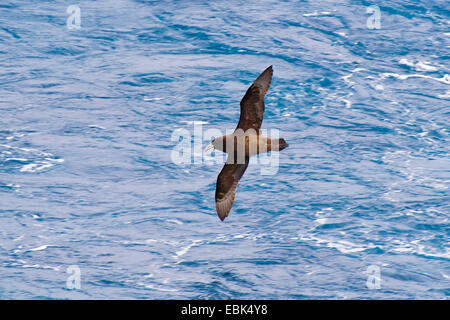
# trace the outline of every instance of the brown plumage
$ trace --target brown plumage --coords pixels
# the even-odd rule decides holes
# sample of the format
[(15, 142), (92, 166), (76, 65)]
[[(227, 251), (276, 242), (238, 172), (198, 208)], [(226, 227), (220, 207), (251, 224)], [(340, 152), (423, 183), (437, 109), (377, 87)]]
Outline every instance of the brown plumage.
[(260, 74), (253, 84), (249, 87), (240, 104), (241, 109), (239, 122), (233, 134), (215, 138), (207, 149), (211, 147), (228, 153), (227, 161), (217, 178), (215, 198), (216, 204), (216, 208), (219, 218), (223, 221), (228, 215), (231, 209), (235, 196), (238, 183), (248, 166), (250, 156), (264, 152), (273, 150), (278, 151), (282, 150), (288, 146), (284, 139), (272, 140), (259, 134), (264, 115), (264, 98), (269, 88), (273, 74), (272, 65)]
[(230, 210), (234, 201), (237, 185), (240, 179), (244, 173), (248, 166), (248, 160), (243, 164), (230, 164), (226, 163), (222, 169), (218, 177), (216, 185), (215, 202), (216, 200), (216, 208), (219, 218), (223, 221), (227, 217)]
[(262, 121), (263, 121), (265, 105), (264, 102), (264, 98), (269, 88), (271, 81), (273, 73), (272, 65), (263, 72), (260, 75), (255, 81), (248, 89), (246, 93), (242, 99), (240, 103), (241, 108), (240, 119), (238, 123), (237, 128), (243, 129), (245, 131), (251, 128), (257, 131), (261, 128)]

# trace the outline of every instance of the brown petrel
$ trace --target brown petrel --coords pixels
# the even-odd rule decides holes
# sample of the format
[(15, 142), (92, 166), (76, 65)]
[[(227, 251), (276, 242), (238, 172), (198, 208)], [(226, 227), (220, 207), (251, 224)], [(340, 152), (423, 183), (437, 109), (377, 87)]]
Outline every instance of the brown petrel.
[(231, 209), (235, 196), (238, 183), (248, 166), (249, 162), (250, 156), (271, 151), (280, 151), (289, 146), (284, 139), (273, 139), (260, 135), (260, 130), (265, 110), (264, 98), (269, 88), (271, 81), (273, 72), (272, 65), (260, 74), (253, 84), (248, 89), (240, 103), (241, 110), (238, 125), (233, 133), (213, 139), (211, 144), (206, 147), (205, 151), (212, 149), (218, 149), (228, 154), (227, 160), (217, 179), (215, 196), (216, 208), (219, 218), (223, 221), (228, 215)]

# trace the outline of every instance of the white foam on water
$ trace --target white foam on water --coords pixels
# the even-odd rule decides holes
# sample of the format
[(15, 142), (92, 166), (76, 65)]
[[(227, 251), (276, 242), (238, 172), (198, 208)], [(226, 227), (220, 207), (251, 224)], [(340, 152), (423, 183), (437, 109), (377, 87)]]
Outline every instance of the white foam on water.
[(22, 158), (6, 158), (5, 161), (15, 161), (24, 162), (28, 161), (28, 159)]
[(14, 241), (17, 242), (15, 241), (19, 241), (23, 239), (24, 239), (25, 236), (24, 235), (20, 235), (20, 236), (12, 240)]
[(361, 245), (353, 243), (349, 241), (343, 240), (334, 241), (317, 237), (312, 235), (300, 235), (300, 239), (304, 241), (310, 242), (314, 242), (320, 246), (324, 246), (330, 248), (334, 248), (344, 254), (364, 251), (368, 249), (375, 248), (376, 246), (372, 244), (365, 245)]
[(382, 73), (382, 77), (384, 78), (389, 77), (393, 77), (401, 80), (405, 80), (409, 78), (422, 78), (429, 79), (443, 83), (448, 84), (450, 84), (450, 76), (449, 74), (445, 74), (442, 78), (436, 78), (434, 77), (421, 74), (411, 74), (405, 75), (407, 74), (387, 73)]
[(416, 68), (419, 70), (428, 71), (436, 71), (439, 69), (436, 67), (432, 66), (428, 64), (427, 63), (427, 62), (420, 61), (416, 64)]
[(34, 248), (28, 249), (28, 251), (39, 251), (47, 249), (50, 245), (44, 245)]
[(346, 99), (340, 99), (345, 103), (345, 107), (347, 108), (351, 108), (352, 104), (352, 102)]
[(418, 245), (417, 250), (412, 252), (419, 254), (420, 255), (421, 255), (429, 257), (440, 258), (450, 259), (450, 249), (448, 248), (445, 249), (445, 252), (437, 252), (434, 250), (430, 248), (428, 248), (422, 245)]
[(450, 90), (449, 90), (444, 94), (436, 96), (439, 98), (441, 98), (445, 99), (450, 98)]
[(178, 122), (183, 123), (190, 125), (194, 125), (194, 124), (198, 125), (202, 125), (210, 123), (206, 121), (191, 121), (183, 120)]
[(345, 76), (342, 76), (342, 79), (344, 79), (344, 81), (350, 85), (352, 85), (356, 83), (354, 82), (349, 80), (350, 76), (351, 78), (353, 74), (351, 73)]
[(399, 60), (399, 64), (406, 65), (412, 67), (414, 67), (414, 62), (407, 60), (409, 59), (403, 58)]
[(94, 125), (90, 125), (87, 127), (94, 128), (103, 129), (103, 130), (107, 128), (104, 127), (99, 125), (93, 124)]
[(367, 71), (367, 69), (359, 67), (352, 70), (351, 70), (349, 74), (341, 77), (347, 83), (351, 86), (355, 84), (356, 83), (352, 81), (348, 79), (354, 75), (352, 74), (362, 71)]
[(156, 286), (149, 284), (141, 283), (143, 282), (138, 282), (137, 284), (144, 287), (148, 289), (161, 291), (170, 292), (175, 292), (180, 291), (177, 289), (165, 288), (157, 286)]
[(21, 259), (16, 261), (18, 262), (13, 264), (19, 266), (20, 266), (23, 268), (27, 268), (44, 269), (48, 269), (56, 271), (61, 271), (61, 266), (39, 265), (41, 264), (31, 264), (24, 260)]
[(322, 225), (327, 223), (328, 222), (328, 218), (320, 218), (318, 219), (317, 219), (313, 222), (315, 222), (319, 225)]
[(35, 168), (39, 165), (37, 164), (31, 163), (33, 164), (28, 164), (23, 166), (20, 170), (22, 172), (34, 172), (34, 168)]
[(433, 72), (439, 70), (438, 68), (429, 64), (429, 62), (419, 60), (418, 62), (411, 61), (406, 58), (403, 58), (399, 60), (399, 64), (406, 65), (410, 67), (414, 68), (419, 71), (426, 71)]
[(64, 159), (61, 158), (59, 159), (45, 158), (45, 160), (34, 163), (24, 165), (20, 170), (20, 172), (37, 172), (53, 166), (58, 163), (63, 163)]
[(176, 219), (170, 219), (166, 221), (168, 222), (175, 223), (175, 224), (182, 225), (183, 223), (183, 222)]
[(310, 17), (315, 16), (328, 15), (332, 14), (331, 12), (327, 11), (317, 12), (319, 11), (313, 11), (315, 12), (303, 14), (304, 17)]
[(146, 97), (142, 100), (147, 101), (159, 101), (164, 99), (165, 98), (159, 97), (154, 97), (152, 98)]
[(24, 268), (29, 268), (46, 269), (50, 269), (56, 271), (60, 271), (60, 269), (59, 267), (55, 267), (51, 266), (37, 264), (29, 265), (26, 264), (21, 266)]
[(180, 250), (176, 252), (174, 258), (178, 258), (186, 254), (191, 248), (200, 244), (203, 240), (193, 240), (193, 242), (187, 246)]

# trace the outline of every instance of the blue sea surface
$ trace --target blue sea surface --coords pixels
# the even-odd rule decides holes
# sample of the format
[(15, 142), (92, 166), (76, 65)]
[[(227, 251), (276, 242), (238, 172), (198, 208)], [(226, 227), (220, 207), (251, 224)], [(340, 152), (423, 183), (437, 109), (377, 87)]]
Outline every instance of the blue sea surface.
[[(7, 1), (0, 3), (0, 299), (448, 299), (450, 295), (450, 68), (449, 64), (450, 10), (448, 0), (349, 1), (145, 1), (141, 0), (57, 1)], [(178, 129), (194, 133), (194, 126), (201, 124), (203, 129), (233, 130), (239, 118), (239, 102), (249, 85), (270, 64), (275, 72), (267, 95), (263, 129), (277, 129), (291, 146), (280, 153), (277, 175), (261, 175), (261, 164), (251, 164), (242, 178), (230, 216), (222, 223), (216, 215), (214, 197), (216, 178), (223, 165), (194, 161), (199, 152), (192, 151), (192, 163), (180, 165), (173, 161), (174, 132)], [(79, 7), (79, 20), (73, 18), (71, 4)]]

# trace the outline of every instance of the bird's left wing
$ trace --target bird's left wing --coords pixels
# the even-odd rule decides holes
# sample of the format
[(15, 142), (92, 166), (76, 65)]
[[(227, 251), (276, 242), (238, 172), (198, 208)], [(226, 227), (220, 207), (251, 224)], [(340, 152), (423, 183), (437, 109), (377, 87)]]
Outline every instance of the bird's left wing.
[(247, 157), (244, 164), (227, 163), (225, 164), (218, 177), (216, 185), (215, 202), (216, 200), (216, 208), (219, 218), (223, 221), (228, 215), (230, 211), (233, 204), (238, 183), (248, 166), (249, 161)]

